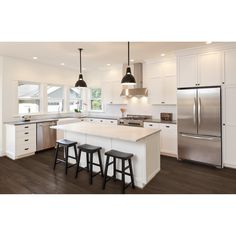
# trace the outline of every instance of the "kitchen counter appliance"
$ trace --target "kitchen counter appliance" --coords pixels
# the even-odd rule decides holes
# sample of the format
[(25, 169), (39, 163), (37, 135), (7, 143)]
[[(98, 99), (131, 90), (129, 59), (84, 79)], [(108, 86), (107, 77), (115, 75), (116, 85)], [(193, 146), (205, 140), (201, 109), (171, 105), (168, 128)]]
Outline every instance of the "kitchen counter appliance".
[(125, 117), (121, 117), (123, 118), (118, 119), (118, 125), (131, 126), (139, 127), (143, 127), (144, 125), (144, 121), (147, 119), (151, 119), (152, 117), (153, 116), (145, 115), (133, 115), (129, 114)]
[(178, 101), (177, 104), (178, 130), (178, 158), (188, 160), (209, 164), (218, 167), (222, 167), (222, 163), (221, 122), (221, 87), (203, 87), (201, 88), (186, 88), (178, 89), (177, 94)]
[(37, 123), (37, 134), (36, 147), (36, 151), (40, 151), (46, 149), (47, 149), (55, 147), (56, 143), (56, 130), (54, 129), (52, 129), (49, 127), (57, 125), (57, 122), (55, 121), (51, 121), (49, 122), (45, 122)]

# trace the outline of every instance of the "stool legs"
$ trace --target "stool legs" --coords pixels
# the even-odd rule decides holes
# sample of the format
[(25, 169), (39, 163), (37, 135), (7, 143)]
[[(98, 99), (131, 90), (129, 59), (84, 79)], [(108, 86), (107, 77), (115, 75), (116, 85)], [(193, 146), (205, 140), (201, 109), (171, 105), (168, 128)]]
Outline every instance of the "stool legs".
[(87, 172), (89, 172), (89, 153), (86, 153), (86, 158), (87, 166), (86, 169), (87, 167)]
[(66, 147), (64, 148), (65, 158), (65, 173), (67, 176), (68, 162), (68, 147)]
[(131, 159), (128, 160), (129, 164), (130, 174), (132, 186), (132, 188), (135, 188), (134, 181), (134, 179), (133, 172)]
[(77, 159), (77, 164), (76, 171), (75, 178), (77, 178), (80, 166), (79, 167), (80, 163), (81, 155), (81, 150), (79, 150), (79, 153)]
[(53, 169), (55, 170), (56, 165), (57, 161), (58, 153), (59, 149), (59, 145), (57, 142), (56, 148), (55, 157)]
[(124, 195), (125, 191), (125, 160), (122, 160), (122, 192)]
[(103, 189), (105, 189), (106, 182), (107, 178), (107, 175), (109, 163), (110, 156), (107, 156), (106, 161), (105, 167), (104, 178), (103, 185)]
[(100, 166), (101, 176), (103, 177), (104, 176), (103, 171), (102, 161), (101, 158), (101, 153), (99, 149), (98, 153), (98, 157)]
[(116, 180), (116, 159), (117, 158), (113, 157), (113, 178), (115, 182)]
[(90, 184), (92, 184), (93, 180), (93, 153), (91, 153), (90, 156)]

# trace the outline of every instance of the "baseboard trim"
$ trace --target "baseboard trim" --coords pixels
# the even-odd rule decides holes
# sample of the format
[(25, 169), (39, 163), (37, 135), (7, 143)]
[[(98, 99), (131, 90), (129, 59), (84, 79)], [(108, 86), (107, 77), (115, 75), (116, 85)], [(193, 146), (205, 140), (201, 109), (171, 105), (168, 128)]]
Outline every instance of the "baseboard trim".
[(223, 166), (226, 167), (236, 169), (236, 165), (228, 164), (224, 163)]

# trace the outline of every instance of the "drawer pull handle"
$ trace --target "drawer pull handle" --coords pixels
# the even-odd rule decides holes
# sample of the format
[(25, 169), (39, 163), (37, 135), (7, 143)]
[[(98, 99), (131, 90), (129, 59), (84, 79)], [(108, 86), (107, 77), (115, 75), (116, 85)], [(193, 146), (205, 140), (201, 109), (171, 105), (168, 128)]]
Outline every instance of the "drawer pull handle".
[(166, 126), (166, 128), (170, 128), (170, 126)]
[(103, 120), (100, 120), (100, 122), (103, 122)]
[(29, 150), (29, 148), (25, 148), (24, 150)]
[(24, 128), (29, 128), (29, 126), (25, 126)]
[(149, 124), (149, 126), (154, 126), (151, 124)]
[(26, 142), (30, 140), (28, 139), (23, 140)]
[(112, 120), (111, 123), (114, 123)]
[(26, 134), (30, 134), (27, 132), (23, 133)]

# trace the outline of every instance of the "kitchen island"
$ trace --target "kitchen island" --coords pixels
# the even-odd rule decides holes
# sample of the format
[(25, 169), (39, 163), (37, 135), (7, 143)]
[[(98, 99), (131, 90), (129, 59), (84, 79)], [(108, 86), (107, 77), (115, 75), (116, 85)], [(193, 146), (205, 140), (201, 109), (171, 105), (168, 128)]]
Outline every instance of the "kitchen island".
[[(134, 154), (133, 161), (134, 176), (135, 186), (142, 188), (160, 171), (160, 129), (149, 129), (137, 127), (117, 126), (106, 124), (97, 124), (86, 122), (79, 122), (75, 123), (55, 126), (50, 127), (59, 130), (64, 131), (64, 138), (74, 141), (78, 142), (78, 144), (89, 144), (102, 147), (102, 157), (104, 158), (103, 153), (111, 149), (115, 149), (120, 151), (132, 153)], [(82, 153), (81, 160), (81, 167), (86, 165), (85, 159), (86, 160), (84, 153)], [(109, 168), (108, 174), (112, 176), (112, 168)], [(69, 155), (73, 156), (75, 154), (71, 149)], [(129, 182), (130, 178), (126, 175), (126, 181)], [(120, 168), (120, 163), (118, 163), (117, 168)], [(118, 173), (117, 178), (121, 177)], [(103, 165), (105, 161), (103, 158)], [(95, 156), (95, 162), (97, 157)]]

